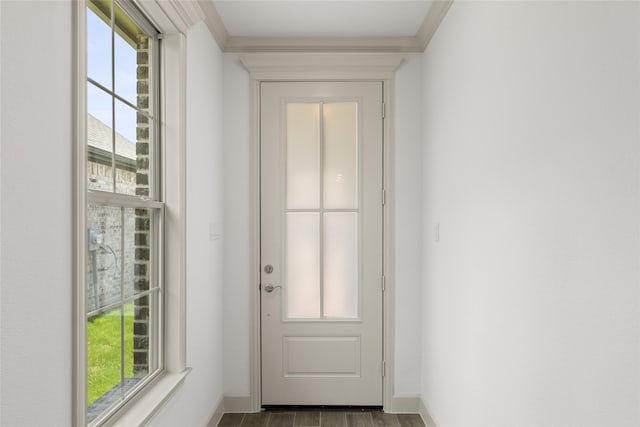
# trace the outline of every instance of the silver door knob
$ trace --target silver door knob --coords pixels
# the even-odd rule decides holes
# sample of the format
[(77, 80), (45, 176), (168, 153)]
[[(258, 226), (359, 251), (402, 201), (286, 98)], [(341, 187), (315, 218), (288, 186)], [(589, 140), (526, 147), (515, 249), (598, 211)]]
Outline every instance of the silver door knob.
[(265, 292), (269, 293), (273, 292), (276, 288), (281, 288), (281, 285), (266, 284), (264, 287)]

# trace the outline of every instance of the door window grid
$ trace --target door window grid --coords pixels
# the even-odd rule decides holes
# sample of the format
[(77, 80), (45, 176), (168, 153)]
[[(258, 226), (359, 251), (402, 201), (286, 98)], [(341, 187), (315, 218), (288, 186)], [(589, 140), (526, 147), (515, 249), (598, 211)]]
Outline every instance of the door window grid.
[[(359, 316), (359, 298), (360, 290), (358, 274), (359, 264), (358, 153), (359, 147), (357, 102), (314, 103), (288, 103), (285, 108), (286, 136), (284, 141), (286, 154), (284, 228), (286, 234), (284, 251), (285, 267), (285, 287), (284, 320), (357, 320)], [(353, 242), (343, 239), (342, 243), (353, 249), (343, 253), (347, 258), (335, 256), (341, 245), (326, 247), (326, 241), (336, 242), (335, 238), (329, 239), (327, 224), (332, 215), (351, 214), (356, 220), (351, 222)], [(346, 197), (334, 197), (341, 190), (339, 186), (327, 185), (332, 178), (337, 182), (351, 180), (352, 189), (342, 190)], [(335, 155), (331, 162), (327, 160), (329, 148), (333, 149)], [(304, 185), (291, 183), (294, 179), (303, 181)], [(351, 154), (344, 146), (353, 145)], [(300, 227), (303, 222), (307, 223), (306, 230)], [(307, 144), (306, 150), (297, 146)], [(336, 225), (335, 217), (329, 224)], [(328, 162), (333, 167), (328, 170)], [(333, 282), (328, 284), (327, 277)], [(290, 190), (295, 185), (296, 191)]]

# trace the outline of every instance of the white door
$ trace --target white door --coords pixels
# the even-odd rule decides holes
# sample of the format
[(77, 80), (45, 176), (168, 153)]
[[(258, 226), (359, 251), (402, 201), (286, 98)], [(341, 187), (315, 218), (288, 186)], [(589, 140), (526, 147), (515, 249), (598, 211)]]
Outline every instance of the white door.
[(382, 405), (383, 318), (382, 307), (382, 219), (383, 153), (382, 82), (262, 82), (261, 87), (261, 323), (262, 405)]

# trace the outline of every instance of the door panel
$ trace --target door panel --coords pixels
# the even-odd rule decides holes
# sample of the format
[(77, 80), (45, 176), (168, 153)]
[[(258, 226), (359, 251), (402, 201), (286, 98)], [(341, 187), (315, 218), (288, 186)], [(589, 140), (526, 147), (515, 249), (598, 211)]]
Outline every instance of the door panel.
[(382, 82), (270, 82), (261, 84), (261, 285), (262, 393), (264, 405), (382, 405), (382, 205)]
[(360, 375), (361, 349), (360, 337), (337, 337), (325, 336), (319, 337), (315, 336), (309, 337), (295, 336), (297, 337), (284, 337), (284, 350), (283, 354), (284, 360), (284, 376), (289, 377), (321, 377), (352, 376), (356, 377)]

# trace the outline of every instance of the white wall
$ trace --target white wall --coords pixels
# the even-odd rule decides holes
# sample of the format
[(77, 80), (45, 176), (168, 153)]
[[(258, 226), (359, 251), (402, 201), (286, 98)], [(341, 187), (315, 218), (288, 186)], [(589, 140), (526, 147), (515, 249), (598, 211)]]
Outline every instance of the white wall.
[[(71, 426), (72, 395), (71, 332), (72, 295), (72, 125), (72, 1), (0, 1), (1, 29), (1, 167), (0, 172), (1, 240), (1, 327), (0, 402), (2, 426)], [(222, 239), (209, 240), (209, 224), (216, 223), (222, 230), (222, 74), (221, 53), (204, 25), (200, 23), (188, 33), (187, 210), (187, 329), (187, 364), (194, 369), (184, 384), (153, 421), (153, 425), (205, 425), (222, 391)]]
[(71, 279), (72, 275), (71, 234), (72, 227), (71, 212), (72, 129), (71, 110), (71, 47), (72, 43), (71, 4), (67, 2), (39, 2), (1, 1), (0, 93), (2, 162), (0, 166), (1, 246), (1, 345), (0, 366), (2, 418), (0, 424), (4, 426), (39, 425), (53, 425), (62, 426), (71, 424)]
[(182, 388), (168, 403), (164, 410), (154, 418), (152, 426), (205, 426), (222, 396), (223, 380), (223, 307), (222, 303), (223, 287), (223, 213), (222, 110), (222, 53), (205, 25), (202, 21), (187, 32), (187, 142), (186, 147), (187, 183), (187, 366), (193, 369)]
[(422, 121), (423, 113), (421, 92), (423, 69), (422, 54), (408, 54), (396, 72), (395, 85), (395, 133), (394, 137), (395, 157), (395, 178), (393, 193), (395, 200), (395, 336), (395, 380), (394, 395), (399, 397), (418, 395), (420, 391), (421, 329), (421, 303), (422, 217)]
[[(640, 426), (639, 311), (640, 255), (639, 153), (640, 71), (639, 64), (640, 4), (636, 2), (455, 2), (425, 53), (424, 246), (422, 396), (439, 426)], [(434, 242), (434, 224), (440, 222), (440, 242)]]
[(224, 276), (224, 391), (226, 395), (248, 396), (250, 389), (250, 313), (251, 271), (253, 267), (250, 263), (251, 247), (251, 170), (250, 131), (250, 88), (249, 77), (236, 54), (224, 54), (224, 85), (223, 100), (225, 107), (223, 115), (224, 119), (224, 206), (225, 218), (224, 263), (225, 267)]
[[(225, 395), (248, 395), (250, 391), (249, 367), (250, 297), (250, 270), (250, 233), (251, 221), (250, 180), (252, 174), (250, 160), (250, 109), (249, 76), (239, 61), (237, 54), (224, 54), (224, 128), (225, 224), (224, 258), (225, 270), (224, 315)], [(420, 344), (420, 305), (421, 243), (421, 137), (422, 129), (420, 123), (422, 101), (414, 88), (422, 85), (422, 54), (408, 55), (397, 73), (395, 107), (397, 111), (396, 126), (396, 178), (395, 193), (396, 261), (396, 370), (395, 395), (415, 395), (419, 394)]]

